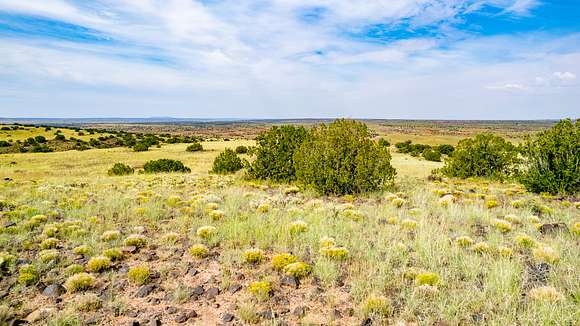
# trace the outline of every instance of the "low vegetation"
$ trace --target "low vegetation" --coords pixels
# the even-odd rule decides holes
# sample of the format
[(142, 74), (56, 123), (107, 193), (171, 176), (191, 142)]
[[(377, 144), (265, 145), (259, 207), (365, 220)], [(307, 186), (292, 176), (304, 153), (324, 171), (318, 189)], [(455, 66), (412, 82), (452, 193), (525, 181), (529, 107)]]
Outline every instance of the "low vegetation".
[[(405, 153), (391, 152), (362, 123), (341, 119), (334, 123), (305, 129), (306, 135), (292, 155), (296, 178), (288, 183), (275, 178), (252, 177), (248, 167), (258, 157), (227, 149), (229, 158), (246, 159), (247, 173), (208, 173), (215, 159), (229, 147), (245, 146), (259, 151), (259, 144), (240, 140), (204, 142), (205, 151), (187, 155), (186, 148), (195, 137), (160, 136), (177, 142), (136, 154), (130, 147), (76, 152), (0, 154), (0, 164), (7, 177), (0, 185), (0, 324), (18, 323), (24, 319), (35, 325), (130, 324), (194, 324), (385, 325), (574, 325), (578, 319), (580, 208), (573, 177), (576, 149), (577, 125), (564, 122), (551, 130), (530, 137), (520, 148), (494, 139), (474, 139), (458, 145), (452, 155), (437, 144), (443, 163), (429, 161)], [(517, 153), (517, 160), (506, 154), (506, 164), (485, 163), (490, 171), (484, 174), (470, 172), (458, 178), (444, 176), (425, 178), (432, 167), (460, 167), (462, 162), (470, 163), (467, 153), (481, 147), (492, 158), (508, 149)], [(518, 179), (535, 175), (534, 162), (549, 162), (550, 188), (535, 188)], [(545, 147), (546, 156), (540, 156), (535, 146)], [(119, 173), (106, 174), (120, 162)], [(142, 168), (152, 173), (124, 173)], [(417, 178), (418, 166), (426, 173)], [(192, 172), (157, 174), (151, 172)]]

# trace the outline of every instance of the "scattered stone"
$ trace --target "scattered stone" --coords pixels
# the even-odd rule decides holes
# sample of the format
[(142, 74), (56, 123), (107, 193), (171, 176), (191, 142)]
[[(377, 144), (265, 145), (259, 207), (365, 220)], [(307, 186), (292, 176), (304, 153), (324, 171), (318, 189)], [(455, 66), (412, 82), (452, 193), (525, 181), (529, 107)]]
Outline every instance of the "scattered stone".
[(216, 296), (219, 295), (219, 288), (215, 287), (212, 287), (206, 291), (206, 296), (208, 300), (212, 300), (215, 299)]
[(177, 312), (177, 308), (172, 306), (170, 306), (166, 308), (167, 313), (169, 314), (173, 314)]
[(47, 309), (45, 308), (43, 309), (39, 309), (35, 310), (29, 314), (28, 315), (25, 319), (28, 322), (34, 324), (39, 322), (49, 316), (51, 309)]
[(30, 264), (30, 261), (24, 258), (18, 258), (15, 263), (17, 267), (18, 266), (24, 265), (26, 264)]
[(283, 285), (295, 288), (298, 288), (300, 283), (299, 284), (299, 280), (294, 277), (290, 276), (285, 276), (280, 280), (280, 284)]
[(242, 285), (238, 284), (233, 284), (235, 285), (230, 286), (228, 290), (229, 293), (234, 294), (241, 290), (242, 289)]
[(66, 290), (62, 285), (56, 284), (52, 284), (48, 286), (43, 290), (43, 295), (50, 297), (57, 297), (65, 293), (67, 291)]
[(155, 287), (155, 285), (143, 285), (138, 291), (136, 295), (138, 297), (142, 298), (147, 296), (152, 292), (154, 291)]
[(138, 316), (138, 312), (131, 310), (130, 310), (126, 312), (126, 316), (130, 317), (131, 318), (136, 318)]
[(361, 322), (361, 326), (371, 326), (373, 324), (371, 318), (367, 318), (365, 319)]
[(188, 274), (193, 277), (194, 276), (198, 274), (199, 273), (197, 269), (193, 267), (189, 268), (189, 269), (187, 273)]
[(559, 223), (549, 223), (543, 224), (541, 225), (539, 230), (541, 234), (556, 233), (563, 232), (567, 232), (568, 228), (566, 224), (561, 222), (557, 222)]
[(195, 286), (197, 287), (193, 288), (193, 294), (198, 295), (196, 296), (200, 296), (203, 295), (204, 291), (205, 291), (203, 287), (203, 286), (199, 285), (201, 286)]
[(174, 318), (175, 322), (179, 323), (183, 323), (187, 321), (188, 320), (188, 316), (184, 313), (180, 313)]
[(333, 311), (333, 316), (335, 319), (339, 319), (342, 318), (342, 313), (339, 311), (341, 310), (335, 309)]
[(308, 307), (303, 306), (299, 306), (295, 308), (292, 314), (296, 317), (300, 318), (304, 316), (308, 311)]
[(133, 254), (133, 253), (137, 252), (137, 247), (133, 246), (125, 246), (121, 248), (122, 252)]
[(26, 325), (29, 323), (25, 320), (21, 319), (13, 319), (10, 323), (9, 325), (12, 326)]
[(259, 317), (270, 320), (276, 317), (277, 317), (277, 315), (271, 311), (269, 310), (265, 311), (263, 311), (259, 313), (258, 314)]
[(190, 310), (187, 314), (188, 318), (194, 318), (198, 317), (198, 315), (196, 311), (192, 309), (193, 310)]
[(140, 322), (136, 320), (134, 320), (130, 322), (127, 324), (130, 326), (140, 326)]
[(225, 313), (222, 317), (222, 322), (228, 323), (232, 321), (233, 321), (234, 317), (234, 315), (230, 313)]

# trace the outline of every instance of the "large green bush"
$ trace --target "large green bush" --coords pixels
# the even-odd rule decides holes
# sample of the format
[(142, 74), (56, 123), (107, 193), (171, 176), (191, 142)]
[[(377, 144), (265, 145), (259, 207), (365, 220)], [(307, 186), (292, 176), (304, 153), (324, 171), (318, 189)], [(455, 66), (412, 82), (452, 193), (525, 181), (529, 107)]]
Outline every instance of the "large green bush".
[(425, 160), (429, 161), (440, 162), (441, 160), (441, 154), (439, 151), (431, 149), (427, 149), (423, 151), (422, 155)]
[(251, 177), (259, 179), (268, 179), (276, 181), (283, 181), (288, 182), (296, 179), (296, 174), (294, 160), (294, 153), (301, 145), (306, 137), (307, 132), (304, 127), (298, 126), (284, 125), (282, 126), (274, 126), (269, 130), (261, 134), (257, 137), (257, 144), (253, 151), (256, 159), (248, 166), (248, 173)]
[(445, 164), (441, 171), (445, 176), (462, 178), (477, 177), (506, 178), (513, 175), (517, 166), (518, 160), (518, 152), (515, 146), (501, 137), (488, 133), (476, 135), (474, 138), (469, 138), (461, 140), (453, 152), (452, 156), (445, 160)]
[(138, 142), (133, 146), (133, 150), (136, 152), (141, 152), (150, 150), (149, 149), (149, 145), (147, 143), (143, 142)]
[(201, 143), (197, 142), (194, 142), (186, 148), (186, 151), (190, 152), (203, 151), (203, 147)]
[(108, 175), (113, 176), (118, 176), (129, 175), (134, 173), (134, 169), (128, 165), (121, 163), (115, 163), (112, 168), (108, 170)]
[(241, 160), (234, 151), (229, 148), (227, 148), (215, 158), (213, 164), (212, 172), (219, 174), (223, 174), (234, 173), (239, 170), (242, 169), (243, 165)]
[(187, 173), (191, 172), (190, 168), (184, 166), (182, 162), (177, 160), (167, 159), (161, 159), (149, 161), (145, 164), (143, 168), (145, 173), (151, 173), (172, 172), (183, 172)]
[(311, 130), (306, 139), (294, 155), (294, 159), (296, 166), (296, 175), (298, 180), (324, 194), (332, 194), (337, 195), (359, 193), (377, 190), (388, 184), (393, 182), (396, 173), (390, 162), (391, 156), (388, 149), (372, 140), (369, 130), (365, 124), (352, 120), (339, 119), (328, 125), (321, 125)]
[(528, 190), (536, 193), (545, 192), (555, 194), (575, 194), (580, 192), (580, 119), (574, 123), (569, 119), (561, 121), (552, 128), (540, 133), (535, 137), (528, 137), (522, 145), (521, 150), (524, 159), (524, 170), (521, 175), (520, 180)]

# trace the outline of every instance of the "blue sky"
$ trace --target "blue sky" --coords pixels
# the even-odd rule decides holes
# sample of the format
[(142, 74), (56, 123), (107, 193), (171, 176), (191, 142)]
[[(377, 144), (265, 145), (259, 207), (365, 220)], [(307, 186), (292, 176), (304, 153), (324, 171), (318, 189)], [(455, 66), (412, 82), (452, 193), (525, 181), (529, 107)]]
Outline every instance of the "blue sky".
[(580, 117), (580, 1), (573, 0), (254, 0), (0, 0), (0, 117), (140, 117), (155, 116), (237, 118), (353, 117), (368, 118), (468, 119), (534, 119)]

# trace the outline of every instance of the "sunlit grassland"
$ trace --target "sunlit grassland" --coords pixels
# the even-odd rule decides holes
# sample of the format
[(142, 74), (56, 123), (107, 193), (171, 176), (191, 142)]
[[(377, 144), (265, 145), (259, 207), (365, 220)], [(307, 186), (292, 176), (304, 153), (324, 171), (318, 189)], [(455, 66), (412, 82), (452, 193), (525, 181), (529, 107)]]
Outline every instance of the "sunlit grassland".
[[(9, 218), (17, 224), (9, 229), (0, 226), (0, 252), (7, 251), (32, 261), (39, 270), (43, 284), (61, 283), (68, 277), (62, 272), (78, 258), (71, 251), (79, 245), (88, 245), (88, 257), (100, 255), (105, 249), (119, 247), (130, 234), (141, 233), (148, 242), (143, 254), (155, 253), (160, 259), (151, 261), (141, 254), (125, 255), (121, 264), (129, 266), (146, 265), (159, 273), (157, 298), (171, 298), (161, 304), (195, 309), (200, 316), (192, 322), (201, 325), (216, 324), (222, 313), (230, 312), (240, 316), (240, 307), (253, 307), (257, 311), (281, 309), (274, 300), (257, 301), (246, 289), (252, 281), (273, 281), (274, 296), (287, 299), (289, 310), (304, 304), (311, 309), (304, 317), (287, 316), (289, 324), (322, 324), (355, 325), (367, 317), (365, 307), (370, 297), (386, 297), (389, 303), (389, 314), (376, 316), (378, 325), (395, 323), (429, 325), (444, 322), (455, 325), (575, 325), (579, 318), (580, 280), (580, 246), (578, 236), (571, 232), (539, 233), (538, 223), (562, 222), (570, 229), (579, 219), (579, 210), (573, 204), (527, 193), (518, 185), (477, 180), (429, 182), (424, 178), (440, 164), (393, 152), (393, 163), (398, 172), (397, 185), (391, 189), (358, 197), (320, 197), (304, 188), (295, 194), (286, 192), (288, 185), (269, 185), (245, 180), (241, 173), (231, 176), (216, 176), (208, 173), (214, 157), (227, 146), (252, 145), (252, 141), (202, 142), (204, 152), (185, 152), (186, 144), (164, 145), (142, 153), (123, 148), (47, 153), (0, 155), (1, 175), (14, 181), (0, 181), (0, 200), (15, 204), (17, 213)], [(101, 324), (124, 324), (131, 320), (124, 315), (117, 316), (107, 312), (114, 306), (154, 311), (158, 306), (134, 296), (139, 286), (130, 284), (123, 287), (106, 287), (111, 299), (103, 302), (104, 312), (82, 312), (74, 303), (79, 294), (68, 293), (64, 295), (65, 308), (47, 318), (54, 321), (65, 316), (81, 319), (96, 315)], [(557, 300), (530, 298), (529, 290), (540, 285), (531, 281), (530, 267), (541, 262), (533, 254), (533, 249), (551, 247), (560, 256), (551, 266), (544, 285), (552, 286), (563, 296)], [(139, 169), (146, 161), (160, 158), (178, 159), (193, 170), (190, 174), (137, 174), (121, 177), (109, 177), (106, 172), (114, 163), (121, 162)], [(297, 290), (280, 285), (280, 273), (273, 270), (269, 261), (273, 254), (290, 252), (314, 268)], [(222, 294), (217, 298), (218, 306), (180, 299), (186, 291), (213, 276), (223, 293), (234, 283), (241, 283), (245, 288), (236, 295)], [(17, 284), (10, 288), (10, 294), (0, 301), (22, 300), (21, 310), (42, 305), (53, 307), (35, 289)], [(37, 255), (40, 243), (48, 237), (45, 230), (52, 225), (57, 228), (59, 260), (48, 263), (39, 262)], [(320, 239), (330, 236), (349, 253), (343, 260), (322, 255)], [(102, 286), (127, 279), (127, 274), (114, 268), (95, 275)], [(261, 265), (244, 263), (243, 252), (251, 248), (263, 249), (266, 259)], [(432, 286), (421, 286), (409, 275), (413, 273), (436, 273), (440, 280)], [(210, 249), (209, 257), (197, 260), (186, 252), (192, 244), (204, 244)], [(477, 252), (474, 245), (461, 246), (455, 241), (461, 235), (489, 245), (490, 251)], [(502, 219), (511, 214), (516, 216), (510, 230), (503, 232), (494, 225), (496, 217)], [(33, 229), (26, 228), (26, 223), (37, 214), (48, 215), (48, 221)], [(523, 233), (534, 240), (534, 248), (523, 248), (515, 239)], [(202, 226), (215, 226), (215, 234), (203, 239), (195, 232)], [(301, 220), (308, 226), (302, 233), (290, 233), (290, 224)], [(101, 235), (110, 230), (119, 230), (120, 238), (105, 242)], [(191, 263), (201, 272), (196, 276), (185, 275)], [(211, 205), (222, 211), (224, 216), (215, 219)], [(512, 255), (500, 255), (500, 247), (512, 249)], [(453, 194), (454, 201), (442, 202), (443, 195)], [(486, 202), (497, 201), (497, 207), (488, 208)], [(335, 308), (342, 312), (340, 318), (334, 314)], [(513, 205), (519, 199), (523, 205)]]
[[(104, 176), (114, 163), (121, 162), (140, 169), (147, 161), (164, 158), (181, 160), (184, 164), (192, 169), (193, 173), (205, 175), (211, 169), (214, 157), (226, 148), (234, 148), (240, 145), (251, 146), (256, 142), (247, 140), (236, 140), (234, 141), (209, 141), (201, 143), (205, 151), (197, 152), (189, 152), (185, 150), (188, 144), (176, 144), (164, 145), (160, 148), (152, 147), (147, 152), (134, 152), (131, 148), (121, 147), (109, 149), (96, 149), (85, 151), (72, 151), (45, 153), (21, 153), (0, 155), (0, 167), (2, 167), (2, 176), (6, 177), (24, 179), (39, 179), (59, 177), (82, 177), (93, 176), (97, 177)], [(399, 177), (408, 176), (421, 178), (428, 176), (432, 169), (440, 167), (442, 163), (430, 162), (404, 154), (392, 153), (393, 158), (392, 163), (399, 173)]]
[[(19, 127), (25, 129), (11, 130), (0, 130), (0, 140), (10, 141), (8, 140), (19, 141), (17, 140), (23, 141), (31, 137), (33, 138), (37, 136), (44, 136), (48, 140), (53, 139), (57, 131), (60, 130), (62, 135), (63, 135), (68, 139), (72, 137), (85, 141), (88, 141), (92, 138), (97, 139), (98, 137), (105, 136), (105, 137), (111, 135), (108, 133), (100, 133), (96, 132), (92, 135), (88, 132), (84, 130), (80, 130), (84, 135), (80, 135), (75, 131), (71, 129), (65, 128), (52, 127), (51, 130), (45, 130), (45, 127), (27, 127), (21, 126)], [(0, 125), (0, 129), (2, 127), (12, 127), (13, 125)]]

